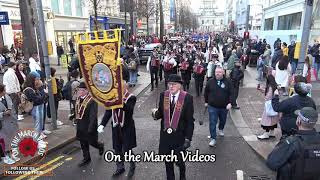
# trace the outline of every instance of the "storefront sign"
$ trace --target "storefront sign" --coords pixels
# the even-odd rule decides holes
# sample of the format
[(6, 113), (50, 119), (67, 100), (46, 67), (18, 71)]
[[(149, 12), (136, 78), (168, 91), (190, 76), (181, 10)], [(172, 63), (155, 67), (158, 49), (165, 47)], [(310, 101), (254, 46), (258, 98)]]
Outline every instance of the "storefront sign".
[(55, 31), (85, 31), (86, 26), (87, 22), (86, 20), (72, 20), (74, 21), (68, 20), (59, 20), (55, 19), (54, 22), (54, 27)]
[(8, 12), (3, 11), (1, 12), (0, 13), (0, 25), (9, 25), (9, 21)]

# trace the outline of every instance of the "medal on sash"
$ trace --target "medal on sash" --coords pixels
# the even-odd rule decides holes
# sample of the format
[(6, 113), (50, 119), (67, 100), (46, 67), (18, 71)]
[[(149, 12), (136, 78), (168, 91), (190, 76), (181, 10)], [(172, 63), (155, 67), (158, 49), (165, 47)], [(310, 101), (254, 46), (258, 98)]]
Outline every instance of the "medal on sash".
[(86, 108), (89, 102), (90, 102), (92, 98), (88, 93), (87, 97), (86, 95), (82, 103), (81, 102), (80, 100), (82, 99), (79, 97), (77, 99), (76, 106), (75, 110), (76, 108), (76, 119), (82, 119)]
[[(180, 118), (181, 113), (184, 102), (185, 97), (187, 93), (184, 91), (180, 91), (180, 93), (177, 101), (174, 108), (173, 113), (170, 109), (170, 93), (169, 91), (165, 91), (164, 98), (164, 130), (169, 134), (171, 134), (177, 129)], [(171, 112), (172, 114), (172, 116), (171, 117)]]

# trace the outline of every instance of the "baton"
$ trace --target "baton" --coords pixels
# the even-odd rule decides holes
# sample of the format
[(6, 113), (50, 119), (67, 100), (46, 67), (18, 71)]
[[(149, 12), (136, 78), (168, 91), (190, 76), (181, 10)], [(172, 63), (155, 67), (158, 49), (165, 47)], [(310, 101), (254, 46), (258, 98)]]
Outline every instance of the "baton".
[[(203, 113), (204, 115), (206, 113), (208, 108), (206, 106)], [(201, 120), (199, 120), (199, 125), (203, 125), (203, 121)]]

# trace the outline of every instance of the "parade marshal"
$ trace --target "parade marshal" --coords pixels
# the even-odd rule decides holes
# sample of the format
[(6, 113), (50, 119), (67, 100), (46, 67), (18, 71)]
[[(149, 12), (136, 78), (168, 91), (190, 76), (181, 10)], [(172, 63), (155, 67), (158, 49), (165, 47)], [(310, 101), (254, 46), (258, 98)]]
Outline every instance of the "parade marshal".
[[(185, 173), (186, 169), (185, 164), (181, 156), (181, 151), (185, 151), (190, 146), (193, 134), (194, 126), (194, 120), (193, 116), (194, 112), (193, 101), (193, 97), (186, 92), (181, 90), (182, 85), (182, 81), (180, 76), (175, 74), (171, 74), (168, 79), (168, 90), (160, 94), (159, 107), (158, 109), (153, 109), (152, 113), (154, 120), (161, 119), (160, 141), (159, 148), (159, 154), (170, 154), (173, 149), (178, 158), (178, 162), (175, 162), (179, 168), (180, 172), (180, 178), (181, 180), (185, 179)], [(174, 162), (165, 162), (167, 178), (169, 180), (175, 180), (174, 169)]]

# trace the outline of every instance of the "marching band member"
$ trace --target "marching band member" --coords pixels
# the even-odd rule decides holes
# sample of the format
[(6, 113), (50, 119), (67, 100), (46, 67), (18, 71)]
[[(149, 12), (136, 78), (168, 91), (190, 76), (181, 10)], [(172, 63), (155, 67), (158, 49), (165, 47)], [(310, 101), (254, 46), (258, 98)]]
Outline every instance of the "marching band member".
[[(180, 180), (186, 180), (186, 174), (185, 176), (186, 169), (185, 164), (182, 160), (182, 156), (180, 152), (185, 150), (190, 147), (192, 139), (194, 127), (194, 122), (193, 113), (194, 115), (193, 97), (189, 94), (181, 89), (182, 81), (181, 77), (175, 74), (171, 74), (168, 79), (168, 83), (169, 89), (164, 92), (160, 93), (159, 109), (152, 109), (152, 115), (155, 120), (161, 119), (160, 141), (159, 150), (159, 154), (167, 155), (171, 153), (171, 150), (178, 158), (176, 164), (179, 168), (180, 172)], [(174, 167), (174, 162), (165, 162), (167, 178), (167, 180), (175, 180)]]
[[(128, 91), (128, 85), (124, 82), (124, 95), (123, 100), (124, 104), (123, 108), (120, 108), (112, 110), (106, 110), (102, 120), (97, 130), (100, 133), (104, 132), (104, 128), (110, 119), (112, 119), (111, 126), (112, 124), (112, 134), (113, 148), (116, 154), (121, 156), (121, 161), (116, 163), (117, 168), (113, 175), (114, 176), (118, 176), (125, 172), (124, 159), (124, 152), (128, 152), (137, 146), (136, 139), (136, 134), (135, 125), (133, 117), (134, 108), (136, 103), (137, 98), (133, 94)], [(135, 167), (135, 163), (130, 161), (130, 168), (128, 173), (128, 177), (132, 177), (134, 175)]]
[(189, 90), (189, 86), (191, 78), (192, 67), (193, 65), (191, 64), (193, 64), (191, 59), (187, 57), (187, 56), (184, 52), (181, 63), (179, 64), (180, 68), (180, 70), (183, 82), (183, 87), (185, 91), (188, 90)]
[(194, 63), (193, 70), (193, 77), (195, 80), (195, 85), (197, 97), (199, 97), (202, 93), (203, 87), (203, 83), (206, 72), (205, 64), (202, 61), (201, 57), (198, 55)]
[(177, 72), (176, 68), (177, 64), (176, 60), (175, 60), (173, 55), (171, 51), (168, 51), (168, 52), (162, 63), (163, 65), (164, 74), (165, 80), (165, 87), (167, 90), (167, 84), (168, 82), (167, 83), (168, 77), (172, 74), (176, 74)]
[(84, 166), (90, 163), (91, 161), (89, 146), (90, 145), (94, 147), (99, 150), (99, 155), (103, 155), (104, 151), (104, 144), (99, 142), (98, 141), (98, 134), (96, 131), (98, 122), (97, 121), (98, 106), (96, 102), (92, 99), (92, 97), (86, 87), (85, 83), (81, 82), (78, 88), (78, 96), (76, 100), (76, 104), (75, 109), (77, 125), (77, 131), (76, 136), (77, 138), (80, 142), (81, 148), (83, 152), (83, 157), (84, 159), (77, 165), (80, 167)]
[(158, 73), (160, 66), (160, 58), (158, 54), (156, 49), (153, 49), (153, 54), (150, 56), (149, 56), (146, 68), (147, 68), (147, 71), (150, 72), (151, 78), (151, 91), (153, 91), (154, 87), (154, 80), (155, 82), (156, 89), (158, 86)]

